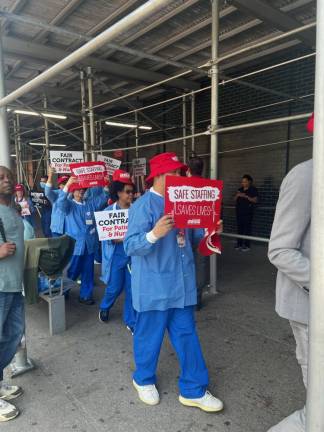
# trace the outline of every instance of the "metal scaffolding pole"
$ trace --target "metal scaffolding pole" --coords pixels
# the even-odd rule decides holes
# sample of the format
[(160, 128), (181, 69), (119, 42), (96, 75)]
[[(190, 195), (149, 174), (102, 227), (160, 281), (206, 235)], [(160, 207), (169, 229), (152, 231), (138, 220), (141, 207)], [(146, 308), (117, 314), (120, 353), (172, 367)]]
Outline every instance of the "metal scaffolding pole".
[(138, 158), (139, 154), (139, 136), (138, 113), (139, 112), (135, 111), (135, 126), (136, 124), (135, 133), (135, 150), (136, 158)]
[(312, 206), (311, 245), (311, 259), (310, 310), (309, 333), (309, 355), (306, 422), (306, 432), (322, 432), (324, 428), (324, 367), (324, 316), (323, 312), (324, 304), (324, 269), (323, 265), (324, 253), (324, 190), (323, 186), (324, 170), (324, 125), (323, 121), (324, 115), (324, 102), (323, 98), (324, 90), (324, 0), (317, 0), (317, 21), (316, 44), (317, 50), (315, 74), (315, 112), (313, 152), (313, 173)]
[(101, 33), (93, 39), (85, 44), (75, 51), (68, 55), (63, 59), (43, 72), (39, 75), (12, 92), (8, 95), (0, 99), (0, 107), (7, 105), (18, 98), (40, 86), (88, 56), (99, 49), (125, 31), (134, 26), (141, 23), (155, 12), (170, 4), (172, 0), (151, 0), (146, 2), (142, 5)]
[(96, 144), (95, 123), (93, 105), (93, 82), (92, 71), (91, 67), (87, 67), (87, 73), (88, 81), (87, 79), (88, 87), (88, 102), (89, 110), (88, 114), (89, 116), (90, 136), (90, 140), (91, 160), (95, 162), (95, 152), (94, 152)]
[[(10, 153), (10, 143), (8, 123), (6, 107), (1, 107), (0, 110), (0, 165), (6, 166), (6, 167), (10, 168), (11, 164)], [(0, 99), (5, 97), (6, 93), (5, 86), (5, 81), (4, 58), (2, 45), (1, 34), (0, 37)]]
[(103, 136), (102, 121), (98, 121), (100, 122), (97, 122), (97, 128), (98, 138), (99, 146), (101, 154), (102, 154), (103, 146)]
[(18, 138), (17, 125), (16, 118), (13, 119), (14, 129), (14, 136), (15, 146), (16, 164), (16, 173), (17, 183), (21, 183), (20, 170), (19, 151), (18, 142)]
[[(216, 179), (218, 175), (218, 113), (219, 85), (218, 86), (219, 74), (218, 60), (219, 52), (219, 0), (211, 0), (212, 12), (212, 32), (211, 36), (212, 40), (211, 59), (211, 67), (210, 71), (211, 81), (211, 126), (210, 124), (211, 141), (210, 174), (210, 179)], [(210, 257), (210, 287), (211, 293), (216, 294), (217, 292), (217, 257), (215, 254)]]
[[(44, 117), (44, 129), (45, 149), (45, 161), (47, 172), (49, 167), (50, 161), (50, 149), (49, 136), (48, 121), (46, 117)], [(46, 111), (48, 106), (47, 101), (47, 97), (45, 96), (44, 95), (43, 104), (45, 111)]]
[(192, 137), (191, 146), (191, 151), (194, 152), (195, 150), (195, 136), (194, 138), (195, 132), (195, 95), (192, 91), (191, 98), (191, 133)]
[(84, 71), (80, 71), (80, 75), (81, 95), (81, 111), (82, 121), (83, 135), (84, 151), (84, 155), (85, 161), (89, 161), (89, 155), (88, 150), (89, 152), (88, 137), (88, 127), (87, 123), (86, 106), (86, 93), (85, 76)]
[(18, 152), (16, 155), (17, 174), (17, 178), (19, 184), (23, 181), (23, 174), (22, 155), (22, 147), (20, 129), (20, 118), (19, 114), (16, 114), (15, 120), (17, 137), (17, 146)]
[(186, 98), (187, 97), (183, 96), (182, 101), (182, 114), (183, 120), (182, 124), (183, 136), (184, 137), (183, 142), (183, 162), (186, 163), (187, 159), (187, 142), (186, 138), (187, 132), (187, 121), (186, 102)]

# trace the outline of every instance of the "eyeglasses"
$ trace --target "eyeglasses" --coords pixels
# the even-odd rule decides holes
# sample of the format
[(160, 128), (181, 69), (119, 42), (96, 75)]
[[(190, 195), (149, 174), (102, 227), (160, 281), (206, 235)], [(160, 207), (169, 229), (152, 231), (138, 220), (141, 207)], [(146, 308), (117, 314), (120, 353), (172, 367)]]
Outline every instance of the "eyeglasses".
[(129, 195), (132, 194), (134, 194), (134, 190), (124, 190), (125, 193)]

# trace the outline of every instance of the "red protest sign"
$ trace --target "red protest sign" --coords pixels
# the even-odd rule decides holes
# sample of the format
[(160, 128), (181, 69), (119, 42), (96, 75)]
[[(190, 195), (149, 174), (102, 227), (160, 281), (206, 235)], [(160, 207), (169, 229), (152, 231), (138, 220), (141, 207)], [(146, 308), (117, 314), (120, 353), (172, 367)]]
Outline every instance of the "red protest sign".
[(167, 176), (165, 190), (165, 214), (172, 214), (174, 218), (176, 228), (204, 228), (215, 229), (220, 218), (223, 183), (222, 181), (200, 178), (173, 176)]
[(104, 162), (96, 161), (98, 162), (92, 162), (74, 163), (70, 165), (71, 172), (73, 176), (77, 177), (77, 184), (80, 189), (84, 188), (88, 188), (102, 186), (102, 187), (107, 185), (107, 175), (106, 166)]

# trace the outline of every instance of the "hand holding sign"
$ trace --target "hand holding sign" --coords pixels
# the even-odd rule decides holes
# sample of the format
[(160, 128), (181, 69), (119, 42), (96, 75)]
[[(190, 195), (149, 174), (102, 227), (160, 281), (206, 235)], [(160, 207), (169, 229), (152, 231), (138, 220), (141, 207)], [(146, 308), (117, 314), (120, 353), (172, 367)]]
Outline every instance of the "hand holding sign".
[(172, 216), (170, 215), (165, 215), (160, 219), (159, 219), (155, 226), (154, 225), (153, 232), (154, 236), (158, 238), (158, 239), (166, 236), (174, 227), (174, 221)]

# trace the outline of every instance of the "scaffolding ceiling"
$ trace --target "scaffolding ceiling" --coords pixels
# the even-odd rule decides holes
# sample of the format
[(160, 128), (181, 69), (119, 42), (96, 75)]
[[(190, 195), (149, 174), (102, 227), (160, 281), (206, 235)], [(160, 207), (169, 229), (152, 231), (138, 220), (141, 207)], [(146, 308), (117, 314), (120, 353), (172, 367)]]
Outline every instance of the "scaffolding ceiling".
[[(167, 62), (180, 62), (185, 66), (198, 67), (210, 60), (211, 35), (211, 9), (209, 0), (175, 0), (139, 25), (130, 28), (109, 44), (89, 57), (23, 97), (22, 101), (33, 106), (40, 106), (44, 93), (48, 96), (49, 106), (62, 111), (80, 111), (80, 90), (79, 69), (88, 66), (92, 67), (96, 77), (100, 78), (100, 84), (94, 83), (94, 103), (99, 105), (102, 101), (126, 94), (144, 85), (157, 82), (177, 74), (185, 69)], [(27, 82), (144, 3), (144, 1), (128, 0), (30, 0), (2, 0), (0, 4), (0, 19), (5, 59), (6, 84), (8, 93)], [(316, 0), (220, 0), (220, 56), (224, 55), (245, 46), (314, 21), (316, 13)], [(313, 52), (315, 43), (315, 29), (313, 28), (283, 40), (281, 44), (271, 45), (225, 61), (221, 66), (227, 74), (247, 66), (249, 61), (261, 61), (267, 56), (281, 53), (296, 47)], [(128, 100), (140, 105), (170, 89), (179, 92), (188, 91), (199, 88), (206, 75), (193, 72), (145, 92)], [(108, 113), (125, 104), (118, 102), (112, 106), (103, 107), (103, 113)], [(36, 119), (27, 119), (26, 124), (31, 125)], [(69, 125), (74, 120), (69, 118)]]

